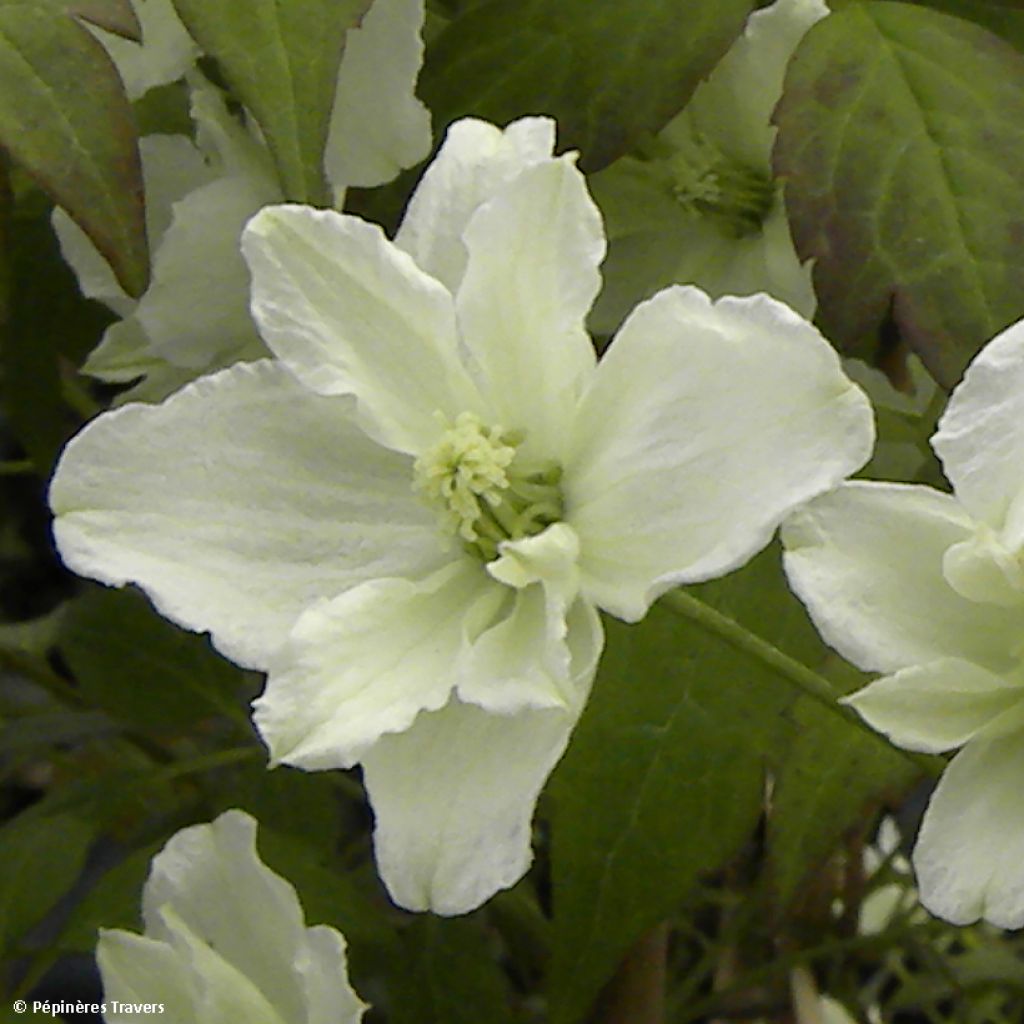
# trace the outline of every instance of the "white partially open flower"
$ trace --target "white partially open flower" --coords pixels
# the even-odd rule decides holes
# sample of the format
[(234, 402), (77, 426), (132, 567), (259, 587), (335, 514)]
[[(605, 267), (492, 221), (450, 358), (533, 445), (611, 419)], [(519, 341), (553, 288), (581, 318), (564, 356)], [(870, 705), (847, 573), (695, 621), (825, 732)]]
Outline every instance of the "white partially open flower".
[(598, 288), (604, 242), (600, 219), (571, 156), (553, 157), (554, 124), (534, 117), (500, 129), (472, 119), (455, 124), (415, 194), (395, 242), (359, 218), (297, 206), (270, 207), (250, 222), (242, 241), (254, 280), (254, 314), (276, 360), (235, 367), (185, 388), (159, 407), (129, 406), (95, 420), (68, 448), (51, 487), (58, 545), (70, 567), (111, 584), (139, 581), (165, 614), (193, 630), (207, 629), (227, 656), (270, 673), (255, 719), (276, 761), (314, 770), (361, 764), (377, 817), (377, 859), (392, 896), (405, 907), (455, 913), (472, 908), (526, 871), (533, 806), (585, 703), (603, 642), (598, 607), (633, 622), (669, 587), (726, 574), (766, 544), (780, 519), (802, 501), (832, 486), (867, 459), (874, 435), (869, 404), (815, 328), (769, 297), (712, 301), (694, 288), (669, 288), (633, 311), (599, 366), (582, 324)]
[(610, 246), (605, 288), (593, 312), (592, 326), (600, 332), (612, 331), (635, 303), (671, 283), (694, 283), (714, 296), (766, 292), (808, 317), (816, 310), (809, 263), (802, 266), (793, 247), (783, 202), (781, 183), (773, 179), (770, 156), (776, 133), (769, 118), (782, 93), (785, 68), (802, 36), (829, 11), (823, 0), (777, 0), (750, 16), (746, 28), (682, 112), (638, 155), (625, 156), (591, 180), (595, 197), (607, 219)]
[[(147, 378), (130, 397), (155, 401), (203, 373), (267, 355), (249, 313), (249, 276), (238, 246), (243, 226), (261, 207), (283, 199), (268, 150), (256, 135), (228, 114), (220, 94), (195, 73), (190, 78), (197, 143), (183, 136), (157, 135), (143, 138), (140, 145), (146, 190), (147, 231), (152, 253), (152, 275), (149, 289), (137, 302), (127, 296), (90, 240), (62, 209), (55, 211), (53, 221), (64, 256), (78, 276), (83, 293), (104, 303), (119, 316), (82, 369), (111, 383)], [(423, 0), (375, 0), (358, 28), (349, 29), (338, 77), (323, 165), (339, 206), (349, 185), (371, 186), (383, 183), (427, 156), (431, 142), (429, 114), (413, 93), (422, 59)], [(146, 0), (145, 6), (162, 4), (165, 0)]]
[(121, 930), (101, 930), (96, 956), (103, 980), (106, 1024), (141, 1024), (157, 1016), (184, 1024), (224, 1024), (227, 1020), (254, 1024), (358, 1024), (366, 1008), (348, 983), (344, 936), (330, 926), (305, 926), (301, 904), (293, 887), (261, 862), (255, 846), (257, 821), (242, 811), (230, 810), (211, 823), (179, 830), (154, 859), (143, 892), (143, 936)]
[(1024, 775), (1024, 371), (1024, 322), (1001, 333), (977, 356), (951, 399), (932, 443), (954, 488), (953, 496), (922, 486), (852, 482), (810, 504), (788, 521), (783, 531), (788, 576), (827, 642), (863, 669), (886, 674), (849, 699), (859, 713), (900, 747), (934, 753), (963, 748), (946, 769), (925, 815), (913, 858), (923, 904), (934, 913), (960, 925), (982, 918), (1006, 928), (1024, 926), (1024, 830), (1019, 811), (1020, 780)]

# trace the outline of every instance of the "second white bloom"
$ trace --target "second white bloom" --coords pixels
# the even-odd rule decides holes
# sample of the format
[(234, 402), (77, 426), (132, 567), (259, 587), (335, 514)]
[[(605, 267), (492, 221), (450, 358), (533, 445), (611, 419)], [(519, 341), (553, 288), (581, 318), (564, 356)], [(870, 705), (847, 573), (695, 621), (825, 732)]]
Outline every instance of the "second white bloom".
[(712, 302), (696, 288), (669, 288), (633, 311), (599, 365), (582, 323), (600, 287), (602, 223), (571, 156), (553, 157), (554, 124), (527, 118), (502, 131), (476, 120), (457, 123), (420, 185), (394, 242), (358, 217), (294, 206), (269, 207), (250, 222), (242, 244), (253, 275), (254, 315), (276, 360), (235, 367), (194, 383), (157, 407), (130, 406), (99, 418), (68, 449), (51, 490), (59, 547), (71, 567), (112, 584), (140, 582), (165, 614), (191, 629), (207, 629), (230, 658), (270, 672), (255, 718), (275, 761), (315, 770), (362, 764), (375, 814), (378, 863), (393, 897), (404, 906), (453, 914), (472, 908), (527, 870), (533, 806), (587, 699), (603, 642), (598, 608), (633, 622), (669, 587), (726, 574), (761, 548), (790, 509), (841, 480), (867, 459), (874, 434), (867, 399), (842, 373), (837, 356), (811, 325), (766, 296)]

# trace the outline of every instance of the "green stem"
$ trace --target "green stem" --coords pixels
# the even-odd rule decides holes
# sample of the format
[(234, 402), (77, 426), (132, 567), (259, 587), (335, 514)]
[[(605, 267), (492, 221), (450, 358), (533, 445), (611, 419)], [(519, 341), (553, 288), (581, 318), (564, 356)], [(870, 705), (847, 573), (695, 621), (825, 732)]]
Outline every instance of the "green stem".
[(35, 472), (35, 465), (28, 459), (13, 460), (0, 462), (0, 477), (7, 476), (28, 475)]
[[(678, 614), (718, 637), (735, 650), (759, 661), (831, 712), (868, 735), (878, 738), (878, 734), (873, 730), (852, 710), (838, 703), (839, 695), (824, 677), (784, 653), (767, 641), (748, 630), (738, 622), (683, 590), (668, 592), (662, 599), (665, 605)], [(895, 749), (929, 775), (937, 776), (945, 765), (941, 760)]]

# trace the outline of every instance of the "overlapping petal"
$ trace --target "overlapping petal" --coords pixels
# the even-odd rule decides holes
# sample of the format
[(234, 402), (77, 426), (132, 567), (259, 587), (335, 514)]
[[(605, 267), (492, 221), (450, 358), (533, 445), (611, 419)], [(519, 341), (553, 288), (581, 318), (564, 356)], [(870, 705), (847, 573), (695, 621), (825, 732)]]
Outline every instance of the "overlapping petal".
[(427, 572), (446, 560), (432, 515), (410, 493), (411, 460), (376, 446), (353, 424), (350, 399), (317, 397), (306, 392), (283, 367), (266, 361), (238, 366), (189, 385), (159, 406), (131, 405), (98, 418), (67, 446), (49, 496), (56, 515), (55, 535), (65, 562), (76, 571), (113, 585), (138, 581), (165, 615), (192, 630), (210, 630), (219, 648), (244, 665), (263, 666), (305, 607), (371, 578)]
[(872, 415), (866, 396), (843, 375), (836, 353), (811, 325), (768, 296), (714, 302), (695, 288), (673, 287), (641, 305), (627, 320), (600, 364), (576, 418), (564, 479), (567, 521), (580, 536), (584, 595), (628, 622), (638, 620), (657, 596), (676, 584), (710, 578), (735, 569), (767, 543), (781, 519), (800, 503), (838, 483), (867, 460), (873, 441)]
[(943, 557), (948, 548), (969, 535), (974, 524), (953, 497), (926, 487), (865, 482), (846, 484), (796, 513), (784, 524), (785, 566), (790, 584), (807, 607), (824, 640), (862, 669), (889, 672), (946, 658), (962, 658), (999, 674), (1012, 667), (1019, 644), (1019, 617), (1010, 609), (976, 603), (959, 595), (943, 577)]
[(414, 165), (427, 156), (431, 147), (430, 113), (413, 92), (423, 59), (423, 44), (420, 36), (424, 18), (424, 0), (375, 0), (359, 26), (348, 31), (339, 71), (324, 158), (325, 170), (337, 196), (348, 186), (370, 187), (393, 179), (401, 169)]
[[(402, 907), (454, 915), (472, 910), (498, 890), (516, 883), (531, 862), (531, 820), (539, 791), (562, 754), (589, 691), (600, 647), (588, 641), (575, 653), (572, 671), (575, 705), (570, 710), (528, 710), (510, 715), (494, 714), (454, 699), (440, 711), (421, 715), (407, 732), (384, 737), (363, 759), (364, 777), (376, 816), (375, 847), (379, 871), (393, 899)], [(583, 623), (570, 622), (570, 635), (583, 636), (589, 632)], [(579, 615), (593, 617), (593, 609), (580, 608)]]
[(1024, 459), (1024, 322), (1018, 322), (988, 343), (972, 362), (950, 400), (932, 442), (959, 500), (975, 518), (997, 530), (1009, 526), (1013, 545), (1024, 543), (1024, 479), (1021, 472)]
[(390, 242), (377, 225), (331, 211), (284, 205), (266, 208), (249, 223), (243, 236), (243, 251), (253, 276), (253, 312), (265, 341), (307, 387), (322, 395), (355, 394), (365, 429), (383, 443), (414, 454), (426, 449), (441, 430), (437, 411), (453, 420), (460, 412), (480, 409), (475, 389), (459, 361), (453, 299), (445, 288), (418, 268), (410, 257)]
[(1020, 928), (1024, 923), (1024, 831), (1020, 824), (1020, 793), (1024, 767), (1024, 715), (1018, 707), (1006, 714), (1013, 721), (1001, 721), (991, 737), (983, 734), (970, 742), (947, 767), (931, 799), (919, 833), (913, 857), (922, 902), (930, 911), (955, 924), (968, 924), (982, 918), (1003, 928)]
[(564, 157), (527, 168), (506, 188), (479, 208), (462, 234), (469, 261), (456, 298), (458, 320), (464, 342), (487, 403), (504, 426), (527, 430), (525, 449), (559, 459), (578, 398), (597, 360), (583, 323), (600, 287), (599, 266), (606, 250), (599, 213), (572, 158)]
[(406, 731), (421, 710), (435, 711), (444, 705), (457, 682), (461, 652), (490, 622), (502, 602), (501, 590), (472, 559), (459, 557), (420, 582), (397, 578), (375, 579), (309, 609), (301, 618), (271, 668), (267, 689), (254, 705), (256, 723), (275, 761), (313, 770), (352, 766), (383, 734)]
[(906, 749), (932, 753), (939, 753), (958, 748), (969, 741), (1005, 712), (1018, 705), (1024, 706), (1024, 684), (1010, 681), (962, 659), (949, 658), (908, 668), (873, 682), (845, 700), (874, 728), (885, 734), (897, 745)]
[[(256, 821), (238, 810), (225, 812), (211, 824), (190, 827), (177, 833), (154, 859), (143, 893), (144, 937), (116, 930), (103, 933), (97, 950), (107, 999), (139, 1003), (163, 1001), (173, 1019), (204, 1024), (243, 1019), (268, 1024), (356, 1024), (365, 1008), (348, 983), (344, 939), (333, 928), (306, 928), (295, 888), (261, 862), (255, 847)], [(106, 1019), (136, 1021), (132, 1015)]]
[(467, 255), (463, 240), (464, 230), (477, 208), (514, 180), (524, 169), (551, 159), (555, 140), (555, 122), (549, 118), (529, 117), (515, 121), (502, 130), (486, 122), (469, 118), (458, 121), (449, 128), (445, 140), (410, 200), (408, 207), (395, 239), (397, 245), (411, 255), (421, 269), (443, 283), (453, 294), (457, 291), (466, 267)]

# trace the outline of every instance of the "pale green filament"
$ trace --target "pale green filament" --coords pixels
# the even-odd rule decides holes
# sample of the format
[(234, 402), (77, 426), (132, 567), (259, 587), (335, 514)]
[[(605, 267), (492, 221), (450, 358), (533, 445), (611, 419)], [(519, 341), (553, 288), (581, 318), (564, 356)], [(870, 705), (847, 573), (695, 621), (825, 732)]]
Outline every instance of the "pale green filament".
[(415, 461), (413, 485), (439, 513), (442, 529), (462, 539), (470, 549), (486, 560), (496, 557), (498, 543), (537, 534), (562, 517), (563, 508), (560, 488), (561, 468), (554, 464), (525, 467), (517, 457), (522, 436), (498, 426), (486, 426), (474, 413), (462, 412), (434, 446)]
[(686, 145), (674, 152), (668, 161), (673, 183), (671, 187), (674, 197), (688, 212), (714, 220), (722, 231), (737, 238), (755, 233), (760, 229), (773, 204), (775, 187), (770, 175), (726, 155), (704, 136), (695, 131)]

